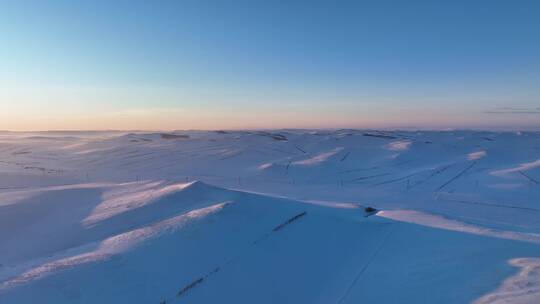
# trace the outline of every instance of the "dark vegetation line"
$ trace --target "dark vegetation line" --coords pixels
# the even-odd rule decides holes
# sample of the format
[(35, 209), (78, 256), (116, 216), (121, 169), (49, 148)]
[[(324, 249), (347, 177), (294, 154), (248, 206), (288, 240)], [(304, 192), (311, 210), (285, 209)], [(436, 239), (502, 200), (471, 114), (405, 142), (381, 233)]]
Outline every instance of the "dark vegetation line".
[(438, 188), (437, 189), (438, 192), (448, 185), (459, 178), (463, 175), (469, 170), (476, 164), (476, 161), (473, 162), (463, 170), (456, 175), (452, 178), (446, 182)]
[[(183, 287), (179, 290), (175, 297), (163, 299), (158, 303), (163, 304), (171, 303), (174, 299), (186, 295), (189, 291), (203, 283), (205, 280), (222, 269), (222, 267), (218, 266), (213, 269), (209, 272), (203, 276), (199, 277)], [(290, 218), (284, 222), (273, 228), (271, 232), (266, 233), (253, 242), (251, 246), (255, 246), (259, 243), (267, 239), (272, 233), (277, 232), (281, 230), (290, 224), (305, 216), (308, 212), (304, 211)], [(237, 256), (234, 258), (228, 259), (225, 265), (229, 265), (241, 256)]]
[(305, 211), (301, 213), (296, 215), (289, 219), (285, 222), (275, 227), (272, 231), (276, 232), (282, 229), (286, 226), (297, 220), (302, 217), (306, 215), (308, 213)]
[(28, 186), (15, 186), (11, 187), (0, 187), (0, 190), (9, 190), (18, 189), (22, 189), (31, 188)]
[(404, 180), (413, 176), (420, 174), (422, 172), (417, 172), (410, 174), (406, 176), (390, 180), (374, 184), (374, 186), (377, 186), (392, 183)]
[(377, 174), (373, 175), (360, 177), (356, 178), (346, 181), (347, 182), (352, 182), (364, 180), (378, 177), (382, 176), (386, 176), (390, 174), (391, 173), (380, 173), (382, 174)]
[(396, 139), (397, 137), (391, 135), (381, 134), (368, 133), (364, 133), (363, 136), (372, 137), (382, 138), (387, 139)]
[(523, 171), (519, 170), (518, 172), (523, 176), (532, 182), (536, 184), (539, 184), (539, 181), (524, 173)]
[(413, 183), (407, 188), (408, 190), (413, 189), (413, 188), (426, 182), (435, 176), (442, 173), (448, 169), (451, 165), (447, 165), (445, 166), (433, 169), (433, 172), (426, 178), (417, 182)]
[(201, 277), (197, 279), (183, 288), (178, 292), (177, 296), (180, 296), (184, 294), (191, 289), (203, 282), (204, 278), (202, 277)]
[(289, 161), (287, 165), (286, 166), (286, 175), (288, 175), (289, 169), (292, 162), (293, 161)]
[(341, 159), (340, 162), (342, 162), (346, 160), (350, 154), (352, 152), (348, 151)]
[(362, 267), (351, 283), (342, 297), (338, 300), (337, 304), (341, 304), (348, 296), (360, 278), (370, 265), (375, 259), (380, 252), (382, 248), (392, 231), (392, 229), (394, 224), (389, 224), (392, 225), (388, 229), (388, 233), (386, 233), (379, 245), (376, 249), (373, 254), (369, 259), (367, 263)]
[(305, 154), (307, 153), (307, 152), (299, 147), (300, 146), (295, 145), (295, 148)]

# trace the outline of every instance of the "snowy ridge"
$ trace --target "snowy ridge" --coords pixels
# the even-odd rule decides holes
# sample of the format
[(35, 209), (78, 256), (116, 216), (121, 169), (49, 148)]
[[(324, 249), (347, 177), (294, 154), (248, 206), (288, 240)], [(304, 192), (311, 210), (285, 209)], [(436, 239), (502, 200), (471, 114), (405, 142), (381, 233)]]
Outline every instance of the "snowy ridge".
[(440, 216), (412, 210), (385, 210), (378, 213), (378, 216), (398, 221), (417, 224), (424, 226), (454, 231), (463, 232), (485, 236), (513, 240), (522, 241), (540, 244), (540, 234), (532, 233), (524, 233), (512, 231), (504, 231), (495, 229), (491, 229), (450, 219)]
[(518, 274), (506, 280), (505, 281), (500, 288), (474, 302), (474, 304), (499, 304), (510, 303), (521, 304), (536, 303), (540, 295), (540, 259), (536, 258), (518, 258), (510, 261), (510, 265), (521, 268)]
[(226, 206), (227, 202), (208, 207), (191, 211), (179, 216), (168, 219), (152, 225), (127, 232), (106, 239), (100, 243), (95, 250), (70, 257), (46, 263), (5, 282), (0, 285), (0, 289), (10, 288), (54, 273), (87, 263), (96, 262), (102, 260), (129, 250), (147, 240), (154, 238), (167, 231), (171, 232), (189, 223), (213, 213), (217, 212)]
[(540, 254), (540, 169), (538, 165), (540, 132), (417, 131), (344, 130), (188, 131), (149, 133), (96, 132), (0, 133), (0, 303), (35, 303), (36, 297), (47, 303), (345, 303), (538, 303), (538, 258)]

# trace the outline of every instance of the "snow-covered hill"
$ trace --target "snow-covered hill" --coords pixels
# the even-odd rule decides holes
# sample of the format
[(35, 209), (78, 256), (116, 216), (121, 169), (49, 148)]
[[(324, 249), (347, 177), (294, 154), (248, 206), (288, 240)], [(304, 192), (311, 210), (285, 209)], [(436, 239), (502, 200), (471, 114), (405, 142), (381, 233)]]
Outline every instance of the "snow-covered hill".
[[(461, 131), (433, 132), (405, 132), (345, 130), (331, 131), (287, 130), (279, 131), (240, 131), (151, 133), (83, 132), (0, 133), (0, 303), (329, 303), (535, 303), (540, 301), (540, 133), (508, 133)], [(368, 205), (383, 211), (370, 217), (365, 210)]]

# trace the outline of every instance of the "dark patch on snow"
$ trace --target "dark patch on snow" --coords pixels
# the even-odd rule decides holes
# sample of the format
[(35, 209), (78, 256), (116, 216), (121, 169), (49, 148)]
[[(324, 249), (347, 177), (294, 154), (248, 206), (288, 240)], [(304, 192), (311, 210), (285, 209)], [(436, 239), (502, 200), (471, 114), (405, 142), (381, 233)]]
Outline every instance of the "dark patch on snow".
[(378, 213), (379, 210), (378, 210), (375, 208), (369, 206), (365, 208), (364, 207), (365, 216), (367, 217), (375, 214)]
[(301, 213), (296, 215), (289, 219), (285, 222), (279, 225), (272, 230), (275, 232), (276, 232), (282, 229), (286, 226), (297, 220), (302, 217), (306, 215), (308, 213), (305, 211)]
[(391, 135), (375, 133), (363, 133), (363, 136), (372, 137), (382, 138), (387, 139), (397, 139), (397, 137)]
[(177, 134), (161, 133), (160, 135), (162, 139), (172, 140), (173, 139), (187, 139), (191, 137), (188, 135)]
[(204, 279), (205, 278), (201, 277), (197, 279), (183, 288), (178, 292), (177, 296), (181, 296), (191, 289), (202, 283)]
[(30, 151), (16, 151), (18, 152), (13, 152), (12, 155), (18, 155), (29, 154), (32, 152)]
[(259, 132), (255, 133), (260, 136), (264, 136), (269, 137), (277, 141), (288, 141), (288, 139), (285, 135), (277, 133), (272, 133), (263, 131), (259, 131)]

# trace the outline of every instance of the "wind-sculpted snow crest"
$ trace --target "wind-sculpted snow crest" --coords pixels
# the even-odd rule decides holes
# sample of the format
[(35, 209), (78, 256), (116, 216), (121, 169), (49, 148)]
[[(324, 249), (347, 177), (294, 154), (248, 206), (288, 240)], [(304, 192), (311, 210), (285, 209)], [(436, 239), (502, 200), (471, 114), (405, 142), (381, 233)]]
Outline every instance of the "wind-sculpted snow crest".
[(343, 303), (540, 303), (537, 272), (540, 253), (540, 176), (538, 132), (439, 131), (343, 130), (321, 130), (121, 132), (3, 132), (0, 138), (0, 303), (96, 303)]
[(540, 298), (540, 258), (517, 258), (510, 261), (510, 265), (520, 268), (519, 273), (504, 281), (501, 287), (493, 292), (486, 295), (474, 302), (474, 304), (504, 304), (508, 303), (519, 304), (530, 304), (537, 303)]
[(174, 217), (149, 226), (130, 231), (108, 238), (97, 244), (97, 248), (91, 251), (52, 261), (39, 266), (23, 273), (1, 284), (0, 289), (4, 289), (9, 288), (32, 281), (57, 272), (88, 263), (100, 261), (125, 252), (166, 232), (171, 233), (181, 228), (186, 225), (218, 211), (228, 205), (228, 203), (222, 203), (208, 207), (191, 211), (185, 214)]

